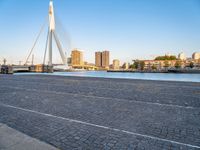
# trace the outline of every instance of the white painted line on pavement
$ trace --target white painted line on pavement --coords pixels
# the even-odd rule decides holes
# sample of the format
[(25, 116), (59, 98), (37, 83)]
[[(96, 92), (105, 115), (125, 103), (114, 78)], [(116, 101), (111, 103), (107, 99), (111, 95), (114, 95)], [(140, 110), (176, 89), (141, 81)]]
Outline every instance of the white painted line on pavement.
[[(188, 109), (200, 109), (199, 107), (188, 106), (184, 106), (173, 104), (163, 104), (155, 102), (142, 101), (132, 100), (134, 99), (130, 100), (121, 98), (121, 99), (118, 98), (104, 97), (92, 95), (77, 94), (65, 92), (64, 94), (64, 92), (60, 92), (52, 91), (43, 90), (42, 92), (49, 93), (60, 94), (65, 95), (69, 94), (67, 95), (79, 96), (93, 98), (107, 99), (108, 100), (110, 99), (120, 101), (122, 102), (125, 101), (132, 103), (134, 102), (135, 103), (144, 104), (155, 105), (169, 107), (181, 108)], [(9, 88), (21, 90), (30, 91), (41, 92), (41, 91), (42, 90), (34, 89), (28, 89), (17, 87), (9, 87)]]
[(189, 147), (196, 148), (200, 149), (200, 146), (193, 145), (179, 142), (165, 139), (157, 137), (141, 134), (137, 133), (124, 130), (114, 128), (110, 127), (102, 126), (103, 125), (98, 125), (94, 124), (81, 121), (67, 118), (62, 117), (53, 115), (52, 114), (48, 114), (32, 110), (27, 109), (14, 106), (1, 103), (0, 104), (0, 105), (8, 108), (11, 108), (27, 112), (29, 112), (44, 116), (60, 119), (75, 123), (86, 125), (94, 127), (96, 127), (109, 130), (119, 132), (128, 134), (132, 135), (137, 136), (148, 138), (161, 141), (166, 142), (172, 143), (174, 144), (181, 145)]

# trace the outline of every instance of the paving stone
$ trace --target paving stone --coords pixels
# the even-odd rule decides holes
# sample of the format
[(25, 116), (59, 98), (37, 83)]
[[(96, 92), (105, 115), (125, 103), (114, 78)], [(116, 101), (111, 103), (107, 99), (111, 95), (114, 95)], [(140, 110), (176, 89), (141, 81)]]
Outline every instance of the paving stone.
[[(68, 77), (46, 76), (37, 75), (39, 76), (1, 76), (0, 81), (0, 122), (4, 123), (30, 136), (55, 146), (63, 150), (68, 149), (154, 149), (197, 149), (200, 145), (199, 139), (200, 135), (200, 98), (198, 94), (193, 94), (200, 90), (200, 83), (173, 82), (155, 81), (130, 80), (114, 79), (88, 78)], [(6, 107), (5, 104), (13, 107)], [(189, 145), (191, 145), (198, 147), (196, 148)]]

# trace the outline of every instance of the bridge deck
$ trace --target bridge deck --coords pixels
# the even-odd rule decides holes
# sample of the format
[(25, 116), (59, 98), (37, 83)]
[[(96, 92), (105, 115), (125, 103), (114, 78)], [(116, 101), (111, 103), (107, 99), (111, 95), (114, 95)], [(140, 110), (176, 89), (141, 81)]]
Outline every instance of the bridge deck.
[(169, 82), (153, 81), (129, 80), (91, 78), (62, 77), (52, 76), (8, 76), (0, 75), (0, 122), (1, 122), (28, 135), (46, 142), (60, 149), (106, 149), (150, 149), (154, 150), (169, 149), (200, 149), (200, 83)]
[(29, 66), (13, 66), (13, 72), (16, 72), (21, 71), (22, 72), (23, 71), (28, 72), (26, 71), (30, 71), (30, 70)]

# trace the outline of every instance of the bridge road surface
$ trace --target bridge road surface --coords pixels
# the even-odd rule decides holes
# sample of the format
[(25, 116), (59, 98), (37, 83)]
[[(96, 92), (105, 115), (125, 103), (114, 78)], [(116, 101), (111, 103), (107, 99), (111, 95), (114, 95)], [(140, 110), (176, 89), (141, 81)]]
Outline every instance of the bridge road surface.
[(61, 150), (70, 150), (74, 149), (83, 150), (107, 150), (111, 149), (118, 150), (174, 150), (193, 150), (200, 149), (200, 83), (180, 82), (151, 81), (137, 80), (114, 79), (92, 78), (70, 77), (39, 75), (18, 76), (14, 75), (0, 75), (0, 122), (27, 135), (49, 144)]

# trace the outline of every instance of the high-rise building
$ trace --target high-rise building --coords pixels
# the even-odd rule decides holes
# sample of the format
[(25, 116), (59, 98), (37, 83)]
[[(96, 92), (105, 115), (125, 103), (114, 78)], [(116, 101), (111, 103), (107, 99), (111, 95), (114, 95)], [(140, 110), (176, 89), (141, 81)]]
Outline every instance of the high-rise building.
[(110, 55), (109, 57), (109, 51), (103, 51), (102, 54), (102, 67), (108, 69), (109, 69), (109, 65), (110, 61), (109, 59)]
[(102, 67), (102, 53), (100, 52), (95, 52), (95, 63), (96, 67)]
[(120, 68), (120, 61), (116, 59), (114, 60), (113, 61), (113, 69), (115, 70), (119, 70)]
[(79, 65), (83, 65), (84, 61), (83, 63), (83, 52), (80, 51), (76, 49), (72, 51), (71, 56), (71, 62), (72, 66)]
[(105, 51), (101, 52), (96, 52), (95, 55), (95, 64), (98, 68), (99, 67), (106, 69), (109, 69), (110, 58), (109, 54), (110, 55), (109, 51)]

